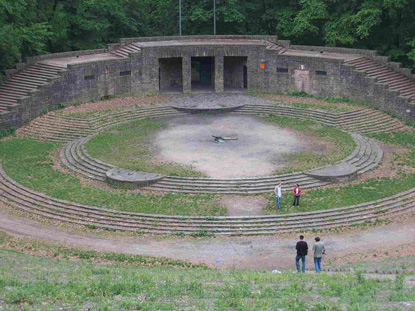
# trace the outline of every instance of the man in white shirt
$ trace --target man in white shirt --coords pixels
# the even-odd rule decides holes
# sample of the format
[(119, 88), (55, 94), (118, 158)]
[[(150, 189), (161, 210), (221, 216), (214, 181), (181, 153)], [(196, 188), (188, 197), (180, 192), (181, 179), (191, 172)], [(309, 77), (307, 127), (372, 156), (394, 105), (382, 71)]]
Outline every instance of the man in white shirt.
[(276, 204), (276, 209), (278, 210), (280, 208), (282, 196), (282, 183), (280, 183), (275, 187), (274, 192), (276, 196), (277, 201)]

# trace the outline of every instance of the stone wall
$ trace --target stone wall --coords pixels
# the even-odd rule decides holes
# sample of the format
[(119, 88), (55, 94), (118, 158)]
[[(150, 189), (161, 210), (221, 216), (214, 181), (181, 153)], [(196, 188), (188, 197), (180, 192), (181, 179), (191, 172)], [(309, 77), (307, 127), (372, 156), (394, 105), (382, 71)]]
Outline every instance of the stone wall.
[(163, 91), (174, 90), (179, 88), (182, 90), (183, 83), (182, 76), (182, 58), (159, 58), (160, 78), (160, 90)]
[(247, 65), (247, 57), (224, 57), (224, 83), (225, 87), (229, 86), (237, 88), (243, 88), (244, 86), (243, 77), (244, 71), (243, 67)]
[[(127, 58), (96, 61), (67, 66), (69, 70), (46, 86), (42, 87), (30, 97), (19, 100), (22, 105), (15, 112), (0, 117), (0, 128), (7, 128), (11, 126), (18, 126), (40, 115), (48, 109), (52, 109), (60, 102), (70, 104), (100, 99), (108, 95), (119, 95), (153, 91), (159, 91), (159, 68), (162, 67), (162, 84), (180, 83), (184, 93), (191, 93), (191, 57), (214, 57), (213, 79), (216, 92), (222, 92), (227, 85), (240, 87), (242, 75), (236, 61), (242, 59), (248, 70), (248, 90), (283, 93), (290, 91), (304, 91), (315, 95), (329, 97), (348, 97), (356, 100), (368, 102), (384, 111), (389, 111), (405, 119), (415, 120), (415, 109), (408, 99), (388, 90), (387, 86), (378, 84), (361, 73), (354, 71), (352, 67), (345, 66), (342, 60), (308, 56), (294, 56), (278, 54), (262, 45), (233, 44), (226, 46), (212, 43), (205, 45), (187, 45), (144, 47), (141, 53), (133, 53)], [(345, 48), (308, 47), (310, 51), (319, 49), (328, 52), (361, 54), (376, 59), (376, 52), (344, 49)], [(30, 60), (30, 64), (43, 59), (74, 56), (87, 53), (87, 51), (80, 51), (38, 57)], [(214, 38), (235, 39), (249, 38), (237, 36), (219, 36)], [(142, 41), (159, 41), (167, 38), (138, 38)], [(251, 38), (277, 41), (276, 37), (260, 37), (250, 37)], [(295, 49), (304, 51), (307, 47), (291, 46)], [(197, 36), (193, 39), (209, 39), (209, 36)], [(122, 43), (134, 42), (135, 39), (123, 39)], [(169, 40), (179, 40), (181, 37), (168, 37)], [(168, 61), (159, 59), (179, 59), (182, 61)], [(91, 54), (104, 52), (104, 50), (91, 51)], [(20, 69), (28, 65), (20, 64)], [(9, 76), (17, 71), (9, 71)], [(391, 62), (391, 66), (398, 66)]]

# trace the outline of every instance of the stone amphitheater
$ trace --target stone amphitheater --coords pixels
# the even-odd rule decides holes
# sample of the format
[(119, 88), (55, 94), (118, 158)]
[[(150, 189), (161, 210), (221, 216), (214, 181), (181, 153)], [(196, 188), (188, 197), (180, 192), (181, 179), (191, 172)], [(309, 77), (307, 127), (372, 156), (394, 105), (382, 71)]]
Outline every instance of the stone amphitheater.
[[(0, 84), (0, 126), (5, 129), (24, 125), (19, 131), (19, 136), (36, 140), (53, 142), (59, 145), (61, 163), (78, 176), (100, 182), (108, 181), (108, 172), (116, 167), (90, 156), (85, 145), (94, 136), (116, 125), (147, 118), (155, 119), (194, 115), (195, 111), (170, 104), (119, 110), (87, 118), (77, 118), (54, 112), (45, 114), (59, 103), (72, 104), (97, 100), (106, 96), (121, 96), (125, 94), (149, 92), (172, 94), (210, 93), (243, 94), (248, 91), (263, 93), (303, 92), (323, 97), (345, 97), (367, 103), (371, 108), (362, 106), (350, 111), (336, 112), (321, 109), (297, 107), (268, 101), (254, 101), (228, 109), (199, 105), (197, 110), (237, 116), (275, 115), (312, 121), (350, 133), (356, 145), (355, 151), (338, 164), (327, 166), (324, 174), (317, 174), (315, 170), (274, 175), (238, 178), (189, 177), (163, 175), (142, 187), (143, 191), (166, 193), (200, 193), (233, 195), (262, 194), (272, 192), (276, 183), (281, 182), (289, 189), (299, 182), (304, 189), (322, 187), (349, 177), (360, 176), (377, 167), (382, 162), (383, 152), (378, 142), (364, 135), (375, 133), (384, 133), (413, 130), (403, 122), (415, 120), (415, 80), (410, 71), (372, 51), (336, 48), (295, 46), (274, 37), (217, 36), (213, 37), (171, 37), (122, 39), (119, 44), (111, 44), (106, 50), (83, 51), (37, 56), (7, 72), (7, 78)], [(318, 211), (286, 214), (242, 216), (188, 216), (133, 213), (84, 205), (55, 198), (26, 187), (13, 180), (0, 166), (0, 200), (9, 207), (57, 221), (117, 230), (161, 234), (209, 232), (220, 235), (259, 235), (304, 230), (317, 230), (348, 226), (413, 211), (415, 206), (415, 188), (381, 199), (350, 206), (340, 206)], [(339, 167), (347, 167), (346, 172), (338, 173)]]

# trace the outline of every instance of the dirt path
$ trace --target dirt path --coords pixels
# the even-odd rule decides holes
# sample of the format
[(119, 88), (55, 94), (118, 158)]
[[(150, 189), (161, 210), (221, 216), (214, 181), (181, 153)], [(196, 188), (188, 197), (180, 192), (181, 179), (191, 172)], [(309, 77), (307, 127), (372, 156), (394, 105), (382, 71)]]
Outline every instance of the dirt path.
[[(77, 234), (59, 230), (55, 228), (41, 225), (29, 220), (1, 214), (0, 223), (0, 230), (15, 235), (63, 244), (70, 247), (85, 248), (94, 250), (156, 256), (161, 256), (190, 261), (196, 263), (204, 263), (213, 267), (222, 268), (281, 269), (293, 268), (293, 260), (295, 255), (294, 246), (296, 242), (296, 235), (291, 237), (266, 236), (250, 237), (221, 237), (196, 240), (186, 238), (182, 239), (156, 240), (151, 237), (143, 237), (111, 238)], [(415, 255), (415, 221), (411, 220), (407, 222), (378, 227), (355, 233), (329, 234), (322, 236), (327, 248), (327, 259), (336, 262), (358, 261), (367, 258), (381, 258), (384, 253), (386, 257), (400, 256), (399, 250), (403, 250), (405, 255)], [(308, 233), (305, 238), (311, 247), (313, 234)], [(310, 256), (308, 260), (310, 266)]]

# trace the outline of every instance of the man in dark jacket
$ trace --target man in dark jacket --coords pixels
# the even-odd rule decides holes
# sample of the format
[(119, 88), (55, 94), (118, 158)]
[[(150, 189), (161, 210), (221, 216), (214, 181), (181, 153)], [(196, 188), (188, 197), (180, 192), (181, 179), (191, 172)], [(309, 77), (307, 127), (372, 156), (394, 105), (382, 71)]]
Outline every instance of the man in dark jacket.
[(307, 242), (303, 241), (304, 240), (304, 236), (302, 235), (300, 235), (300, 241), (297, 242), (296, 246), (297, 254), (296, 259), (296, 263), (297, 271), (300, 272), (300, 258), (302, 262), (302, 272), (305, 273), (305, 266), (306, 256), (308, 253), (308, 247)]

